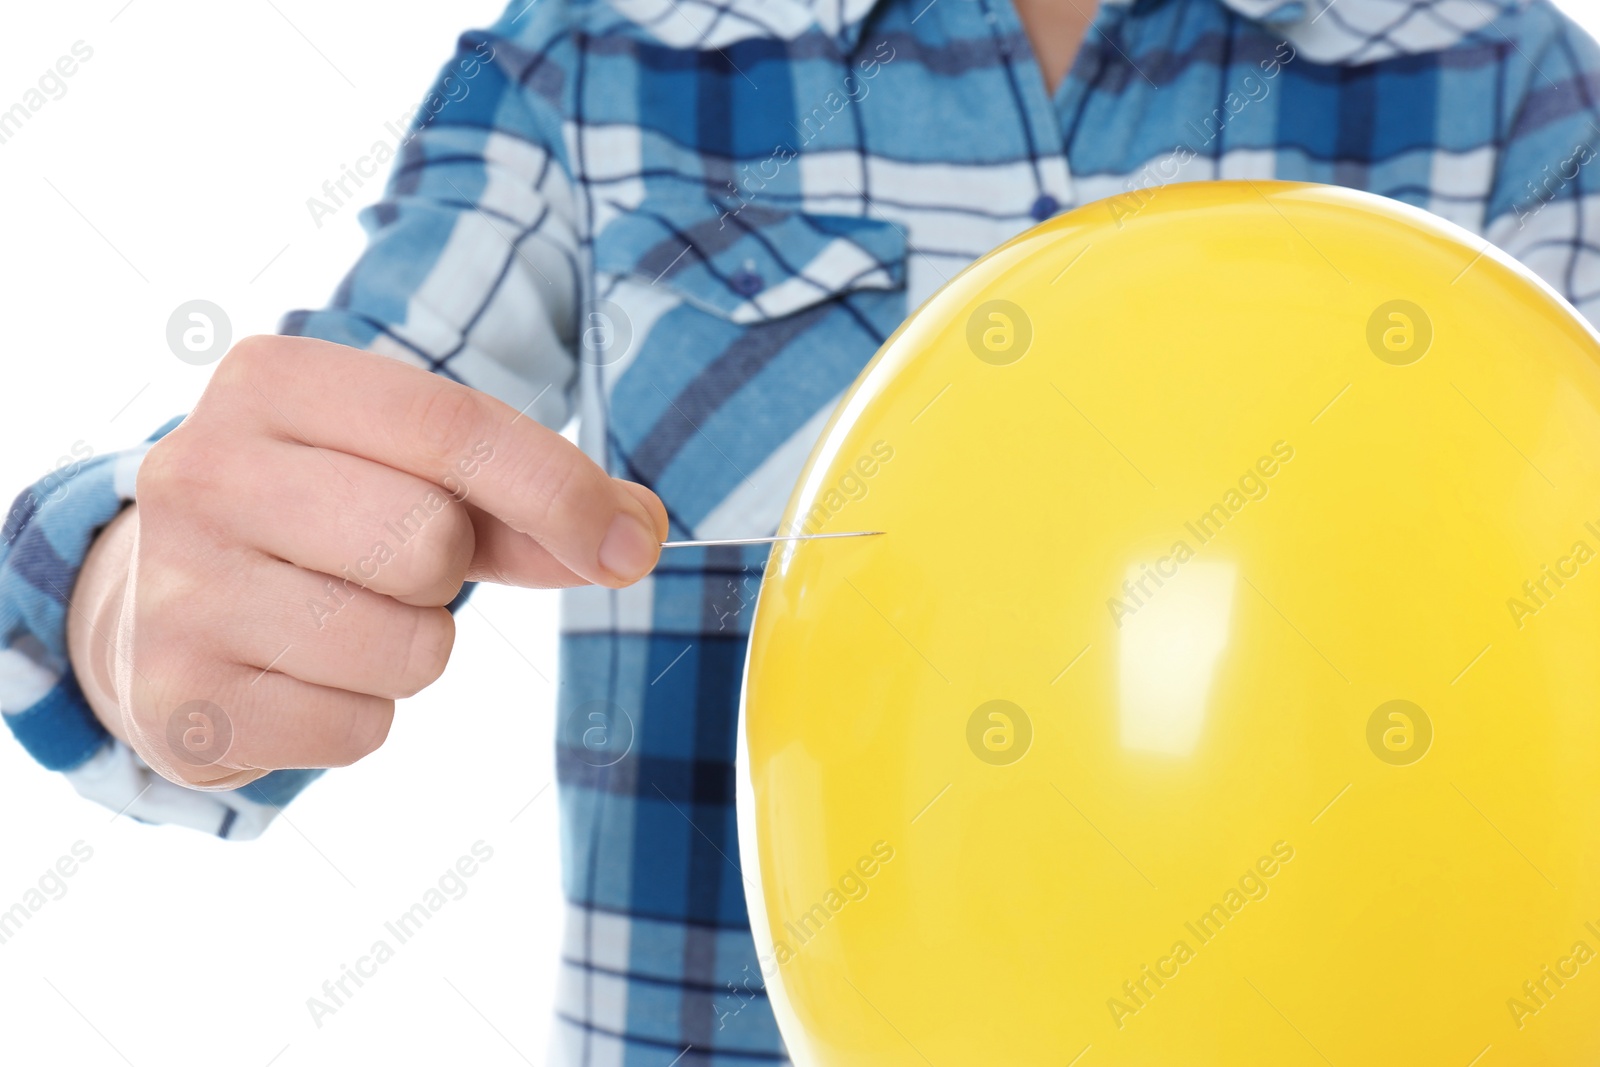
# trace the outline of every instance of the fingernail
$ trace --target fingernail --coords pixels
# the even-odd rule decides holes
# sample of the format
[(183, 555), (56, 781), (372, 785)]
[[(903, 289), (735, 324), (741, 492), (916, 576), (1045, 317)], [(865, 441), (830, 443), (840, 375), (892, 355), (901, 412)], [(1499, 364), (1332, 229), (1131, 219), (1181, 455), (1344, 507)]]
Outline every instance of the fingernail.
[(618, 578), (631, 582), (643, 577), (653, 567), (659, 552), (659, 543), (651, 532), (638, 519), (627, 513), (619, 513), (613, 520), (599, 550), (599, 563)]

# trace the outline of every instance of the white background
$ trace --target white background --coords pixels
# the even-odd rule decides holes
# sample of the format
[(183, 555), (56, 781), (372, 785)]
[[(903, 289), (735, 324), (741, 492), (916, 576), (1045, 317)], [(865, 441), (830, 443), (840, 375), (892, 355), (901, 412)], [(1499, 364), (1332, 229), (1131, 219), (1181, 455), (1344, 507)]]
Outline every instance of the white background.
[[(404, 705), (381, 752), (314, 785), (259, 842), (227, 844), (188, 831), (140, 826), (87, 803), (0, 736), (0, 911), (7, 909), (80, 840), (94, 855), (16, 937), (0, 946), (0, 1056), (5, 1062), (158, 1065), (543, 1062), (561, 920), (552, 759), (555, 595), (482, 587), (460, 618), (456, 652), (443, 681)], [(210, 371), (180, 363), (165, 346), (166, 318), (183, 301), (208, 298), (228, 311), (236, 336), (272, 330), (285, 308), (320, 306), (363, 244), (352, 205), (316, 227), (305, 204), (420, 100), (461, 29), (493, 20), (496, 1), (94, 0), (77, 4), (14, 4), (0, 40), (0, 111), (9, 107), (80, 40), (95, 54), (0, 152), (5, 367), (0, 375), (0, 495), (7, 501), (83, 441), (98, 454), (126, 447), (193, 403)], [(495, 851), (455, 899), (319, 1029), (306, 1005), (480, 839)], [(1567, 3), (1590, 29), (1600, 27), (1600, 0)]]
[[(290, 1066), (339, 1063), (543, 1064), (561, 919), (552, 758), (555, 594), (482, 587), (460, 617), (456, 652), (442, 682), (402, 705), (387, 745), (367, 761), (316, 782), (258, 842), (230, 844), (177, 828), (141, 826), (83, 801), (0, 731), (0, 912), (10, 906), (80, 839), (94, 851), (67, 888), (0, 949), (0, 1063)], [(184, 365), (165, 346), (166, 319), (179, 303), (204, 297), (228, 311), (236, 336), (272, 330), (284, 309), (321, 306), (364, 243), (351, 205), (316, 228), (305, 204), (422, 98), (462, 29), (494, 20), (497, 1), (289, 0), (98, 0), (71, 4), (12, 4), (0, 43), (0, 111), (8, 108), (81, 39), (95, 54), (0, 152), (5, 367), (0, 374), (0, 493), (5, 503), (83, 440), (99, 454), (128, 446), (194, 403), (211, 369)], [(404, 912), (480, 839), (495, 851), (455, 899), (319, 1029), (305, 1002), (386, 934), (382, 924)]]

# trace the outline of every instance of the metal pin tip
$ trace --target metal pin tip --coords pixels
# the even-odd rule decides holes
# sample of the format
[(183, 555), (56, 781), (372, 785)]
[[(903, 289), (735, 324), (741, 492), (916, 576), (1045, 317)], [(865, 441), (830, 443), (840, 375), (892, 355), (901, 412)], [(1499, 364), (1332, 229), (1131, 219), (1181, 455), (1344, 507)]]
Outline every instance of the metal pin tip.
[(661, 549), (696, 547), (714, 547), (771, 544), (783, 542), (879, 536), (887, 531), (850, 531), (844, 532), (727, 539), (665, 541), (661, 545)]

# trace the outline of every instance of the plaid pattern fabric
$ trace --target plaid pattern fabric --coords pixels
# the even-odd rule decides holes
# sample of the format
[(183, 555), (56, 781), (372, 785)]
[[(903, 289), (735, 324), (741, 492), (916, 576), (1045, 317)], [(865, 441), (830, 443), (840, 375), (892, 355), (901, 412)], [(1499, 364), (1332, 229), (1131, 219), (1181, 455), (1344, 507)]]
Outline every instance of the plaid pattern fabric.
[[(1392, 197), (1451, 219), (1518, 256), (1593, 320), (1600, 309), (1600, 211), (1594, 167), (1600, 51), (1548, 3), (1477, 0), (1106, 0), (1067, 80), (1047, 95), (1014, 8), (1002, 0), (518, 0), (494, 28), (468, 34), (398, 161), (383, 201), (363, 215), (372, 243), (326, 309), (289, 315), (283, 329), (383, 352), (491, 392), (553, 426), (578, 416), (582, 447), (614, 473), (650, 484), (667, 503), (675, 536), (719, 537), (772, 531), (804, 458), (838, 396), (906, 313), (974, 258), (1042, 218), (1102, 198), (1112, 219), (1129, 220), (1168, 181), (1276, 177), (1340, 184)], [(653, 577), (627, 590), (579, 589), (564, 595), (558, 738), (567, 920), (553, 1064), (741, 1067), (785, 1061), (748, 931), (735, 828), (733, 758), (743, 651), (764, 553), (717, 549), (671, 554)], [(94, 724), (65, 666), (64, 601), (91, 535), (131, 494), (138, 452), (90, 463), (47, 493), (30, 489), (11, 512), (0, 554), (0, 705), (23, 744), (90, 795), (120, 808), (150, 773)], [(234, 837), (253, 835), (307, 777), (268, 776), (264, 801), (196, 794), (191, 822)], [(129, 809), (141, 818), (179, 819), (171, 792)]]

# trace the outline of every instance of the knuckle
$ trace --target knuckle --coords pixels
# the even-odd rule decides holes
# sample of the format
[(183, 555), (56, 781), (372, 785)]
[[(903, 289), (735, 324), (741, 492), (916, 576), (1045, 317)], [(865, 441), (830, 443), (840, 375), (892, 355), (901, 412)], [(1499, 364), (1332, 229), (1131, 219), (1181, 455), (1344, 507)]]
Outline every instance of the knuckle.
[(408, 423), (425, 442), (445, 454), (482, 431), (489, 419), (483, 398), (465, 387), (452, 387), (450, 383), (438, 382), (435, 388), (426, 389)]
[(203, 434), (194, 427), (182, 425), (152, 445), (141, 461), (135, 479), (135, 495), (141, 505), (152, 504), (160, 506), (169, 502), (198, 504), (211, 499), (210, 489), (215, 481), (218, 453), (215, 448), (208, 448)]
[(219, 578), (215, 566), (227, 557), (196, 527), (146, 512), (141, 504), (141, 534), (131, 565), (136, 582), (134, 626), (141, 645), (158, 638), (166, 650), (185, 655), (193, 648), (206, 645), (218, 638), (217, 624), (239, 617), (238, 589), (233, 578)]
[(237, 341), (219, 363), (213, 375), (213, 381), (223, 386), (237, 385), (254, 379), (284, 347), (284, 338), (267, 335), (250, 335)]
[(454, 619), (446, 608), (410, 608), (411, 626), (407, 639), (396, 648), (402, 658), (393, 671), (397, 699), (414, 696), (437, 680), (443, 674), (452, 651), (455, 633)]
[(354, 703), (346, 711), (346, 727), (337, 741), (331, 743), (325, 762), (334, 767), (348, 766), (373, 753), (384, 744), (392, 724), (395, 710), (394, 700), (374, 698)]
[[(230, 714), (209, 700), (183, 700), (169, 694), (180, 691), (175, 683), (182, 678), (198, 678), (198, 672), (180, 669), (169, 657), (166, 663), (145, 664), (157, 677), (167, 681), (122, 701), (122, 718), (132, 748), (146, 764), (170, 781), (189, 787), (205, 786), (238, 770), (227, 761), (227, 749), (231, 747), (232, 728)], [(193, 691), (211, 691), (211, 686), (196, 686)]]
[(424, 594), (459, 586), (463, 582), (472, 557), (475, 539), (471, 519), (464, 508), (440, 494), (437, 499), (416, 504), (389, 524), (411, 533), (403, 548), (404, 584), (408, 593)]
[(438, 680), (445, 670), (452, 652), (455, 638), (455, 626), (454, 617), (445, 607), (427, 610), (429, 622), (423, 628), (418, 641), (417, 662), (427, 685)]
[(190, 461), (184, 455), (186, 448), (180, 436), (181, 426), (153, 444), (141, 460), (135, 478), (135, 495), (141, 504), (156, 503), (165, 490), (176, 487), (183, 477)]
[(518, 499), (526, 504), (534, 528), (524, 531), (537, 540), (542, 540), (544, 534), (562, 523), (571, 505), (571, 498), (583, 488), (585, 481), (581, 464), (589, 461), (580, 457), (574, 458), (555, 448), (544, 448), (531, 455), (513, 472), (511, 478)]

